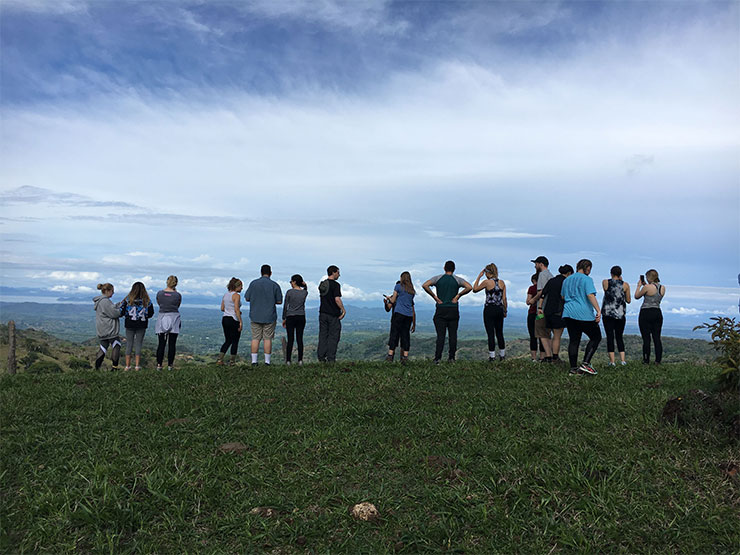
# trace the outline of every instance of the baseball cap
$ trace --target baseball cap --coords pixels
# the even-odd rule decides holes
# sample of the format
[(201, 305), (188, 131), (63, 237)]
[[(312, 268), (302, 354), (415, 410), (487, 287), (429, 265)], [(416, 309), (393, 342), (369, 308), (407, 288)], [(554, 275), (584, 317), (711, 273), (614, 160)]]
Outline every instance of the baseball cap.
[(535, 259), (531, 260), (531, 262), (536, 263), (541, 263), (545, 265), (545, 266), (549, 266), (549, 262), (547, 258), (544, 256), (539, 256)]

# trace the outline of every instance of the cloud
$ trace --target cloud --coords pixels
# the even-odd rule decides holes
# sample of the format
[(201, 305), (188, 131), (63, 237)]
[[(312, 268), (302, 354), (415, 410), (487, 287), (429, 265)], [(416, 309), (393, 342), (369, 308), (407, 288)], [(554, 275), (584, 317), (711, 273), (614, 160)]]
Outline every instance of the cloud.
[(636, 175), (641, 172), (646, 168), (653, 165), (654, 161), (654, 156), (636, 154), (622, 161), (625, 167), (627, 175), (632, 176)]
[(484, 231), (468, 235), (451, 236), (451, 238), (458, 239), (521, 239), (536, 238), (555, 237), (549, 234), (544, 234), (509, 231)]
[(688, 315), (697, 315), (706, 313), (707, 312), (694, 308), (687, 308), (682, 306), (678, 308), (673, 308), (669, 311), (673, 314)]
[(56, 280), (69, 281), (92, 281), (100, 279), (100, 273), (96, 272), (89, 272), (81, 271), (83, 272), (69, 271), (51, 271), (46, 277)]
[(11, 190), (0, 193), (0, 202), (7, 205), (17, 205), (28, 204), (32, 205), (45, 204), (56, 206), (91, 207), (94, 208), (106, 207), (125, 208), (137, 208), (137, 205), (119, 201), (97, 201), (88, 196), (74, 193), (62, 192), (56, 192), (45, 188), (30, 186), (22, 186)]

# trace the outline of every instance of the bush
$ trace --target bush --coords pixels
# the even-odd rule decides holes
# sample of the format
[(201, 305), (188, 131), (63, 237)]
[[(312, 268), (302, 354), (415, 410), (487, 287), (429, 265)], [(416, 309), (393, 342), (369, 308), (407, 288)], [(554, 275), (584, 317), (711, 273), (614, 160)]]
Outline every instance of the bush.
[(71, 356), (68, 362), (68, 365), (71, 370), (82, 370), (89, 369), (92, 367), (89, 361), (85, 359), (73, 356)]
[(33, 363), (27, 370), (28, 373), (42, 374), (45, 373), (62, 373), (62, 368), (56, 362), (39, 360)]
[(39, 353), (35, 351), (30, 351), (19, 361), (27, 371), (40, 357)]
[(721, 355), (715, 361), (723, 367), (718, 379), (723, 389), (737, 391), (740, 387), (740, 373), (739, 369), (740, 357), (740, 323), (736, 322), (734, 318), (724, 317), (712, 317), (712, 323), (704, 323), (693, 329), (705, 329), (711, 332), (712, 341), (716, 350), (720, 351)]

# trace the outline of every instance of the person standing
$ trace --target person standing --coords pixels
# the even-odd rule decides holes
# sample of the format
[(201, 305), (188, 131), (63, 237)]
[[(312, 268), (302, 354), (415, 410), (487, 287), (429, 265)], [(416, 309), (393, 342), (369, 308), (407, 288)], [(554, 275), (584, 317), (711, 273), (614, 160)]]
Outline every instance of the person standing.
[(537, 293), (534, 298), (537, 307), (537, 311), (535, 319), (535, 335), (541, 342), (545, 352), (545, 358), (541, 360), (547, 363), (552, 362), (552, 344), (551, 340), (552, 334), (552, 330), (547, 327), (543, 309), (544, 303), (544, 298), (543, 291), (546, 284), (553, 276), (548, 268), (549, 262), (545, 256), (539, 256), (532, 261), (538, 274), (537, 289)]
[(119, 307), (110, 300), (114, 293), (114, 288), (112, 284), (108, 283), (98, 284), (97, 287), (101, 294), (93, 298), (94, 308), (96, 315), (95, 323), (97, 336), (100, 343), (100, 350), (95, 361), (95, 370), (100, 369), (108, 351), (111, 353), (112, 371), (118, 370), (118, 365), (120, 357), (121, 340), (119, 336), (120, 326), (119, 320), (121, 316)]
[(622, 270), (620, 266), (613, 266), (610, 271), (611, 278), (601, 281), (604, 292), (602, 304), (603, 325), (605, 330), (609, 360), (609, 366), (615, 366), (615, 342), (620, 355), (621, 365), (626, 365), (623, 335), (626, 322), (626, 304), (631, 303), (630, 289), (629, 284), (622, 280)]
[(298, 358), (298, 364), (302, 366), (304, 349), (303, 335), (306, 324), (305, 307), (305, 303), (307, 296), (307, 286), (300, 274), (296, 274), (291, 277), (290, 283), (291, 287), (285, 294), (282, 316), (282, 324), (287, 333), (286, 364), (291, 364), (292, 353), (294, 342), (294, 337), (297, 344)]
[(317, 350), (317, 357), (320, 362), (335, 362), (338, 345), (341, 335), (341, 321), (347, 314), (341, 298), (341, 287), (337, 280), (340, 276), (339, 267), (332, 265), (327, 268), (327, 278), (321, 281), (318, 289), (320, 294), (319, 323), (319, 334)]
[(141, 370), (141, 355), (144, 337), (148, 325), (148, 321), (154, 314), (154, 309), (147, 292), (145, 286), (142, 282), (135, 282), (129, 294), (122, 302), (120, 308), (121, 315), (125, 316), (126, 342), (126, 360), (125, 371), (130, 370), (131, 354), (133, 351), (135, 355), (135, 371)]
[[(592, 268), (591, 260), (583, 259), (577, 263), (576, 272), (565, 279), (562, 284), (561, 293), (564, 300), (563, 318), (569, 334), (569, 342), (568, 351), (571, 374), (586, 374), (593, 375), (597, 373), (590, 363), (593, 356), (597, 349), (601, 339), (601, 332), (598, 324), (601, 318), (601, 312), (596, 297), (596, 291), (592, 278), (588, 277)], [(578, 367), (578, 359), (579, 349), (582, 333), (588, 335), (589, 341), (585, 349), (583, 363)]]
[(561, 294), (562, 283), (566, 278), (574, 273), (571, 265), (567, 264), (559, 268), (559, 274), (548, 281), (543, 290), (543, 296), (545, 300), (543, 304), (543, 311), (545, 318), (546, 328), (552, 330), (551, 353), (552, 351), (552, 362), (556, 363), (560, 363), (559, 354), (560, 344), (565, 325), (562, 315), (563, 309), (563, 300)]
[(400, 342), (402, 353), (400, 359), (402, 364), (407, 364), (410, 347), (410, 334), (415, 332), (415, 325), (416, 319), (414, 301), (415, 291), (409, 271), (404, 271), (400, 276), (400, 280), (394, 287), (393, 295), (384, 298), (385, 303), (393, 308), (386, 360), (390, 362), (394, 360), (395, 350)]
[(537, 314), (537, 302), (535, 298), (537, 291), (538, 272), (531, 276), (531, 281), (532, 285), (527, 289), (526, 304), (528, 305), (527, 326), (530, 343), (530, 353), (532, 362), (539, 362), (538, 349), (539, 346), (539, 353), (544, 353), (544, 348), (541, 341), (535, 336), (535, 321)]
[(221, 310), (223, 314), (222, 320), (222, 324), (225, 340), (220, 350), (217, 361), (217, 365), (223, 365), (225, 353), (230, 349), (230, 353), (231, 357), (230, 364), (235, 364), (237, 356), (238, 347), (241, 333), (243, 328), (243, 324), (240, 305), (240, 293), (243, 287), (242, 281), (233, 276), (227, 285), (227, 293), (224, 294), (221, 304)]
[[(506, 355), (503, 331), (504, 320), (507, 315), (507, 299), (505, 282), (498, 277), (498, 270), (496, 264), (490, 262), (478, 275), (473, 285), (473, 293), (485, 290), (486, 295), (483, 313), (483, 318), (488, 340), (489, 362), (496, 361), (496, 342), (498, 339), (499, 353), (499, 360), (503, 361)], [(487, 278), (480, 283), (481, 277), (485, 274)]]
[[(431, 278), (423, 284), (423, 288), (434, 300), (436, 304), (435, 313), (433, 320), (436, 332), (436, 345), (434, 359), (434, 363), (438, 364), (441, 360), (446, 334), (449, 333), (448, 361), (454, 362), (457, 348), (457, 334), (460, 316), (458, 303), (460, 298), (472, 291), (472, 286), (461, 277), (454, 275), (455, 265), (454, 261), (448, 260), (444, 265), (444, 273)], [(436, 293), (432, 291), (431, 287), (435, 287)]]
[(159, 308), (159, 312), (155, 327), (155, 332), (158, 338), (158, 345), (156, 354), (157, 364), (157, 370), (162, 370), (165, 347), (169, 345), (167, 356), (168, 362), (168, 370), (172, 370), (176, 351), (176, 343), (181, 327), (181, 320), (179, 312), (179, 308), (182, 298), (180, 293), (176, 291), (178, 280), (176, 276), (172, 275), (167, 278), (166, 284), (166, 288), (158, 292), (156, 298)]
[(251, 361), (253, 366), (258, 365), (258, 354), (260, 341), (263, 341), (264, 358), (266, 366), (271, 364), (271, 350), (275, 332), (277, 317), (276, 305), (282, 304), (283, 296), (279, 285), (271, 279), (271, 266), (262, 264), (260, 271), (261, 277), (250, 283), (244, 296), (245, 301), (250, 303), (250, 317), (252, 338), (251, 343)]
[(660, 303), (665, 295), (666, 289), (660, 282), (658, 273), (655, 269), (647, 270), (644, 279), (641, 275), (634, 295), (636, 300), (644, 296), (638, 319), (638, 323), (643, 342), (643, 364), (648, 364), (650, 359), (651, 337), (655, 346), (655, 364), (661, 364), (663, 352), (661, 334), (663, 319)]

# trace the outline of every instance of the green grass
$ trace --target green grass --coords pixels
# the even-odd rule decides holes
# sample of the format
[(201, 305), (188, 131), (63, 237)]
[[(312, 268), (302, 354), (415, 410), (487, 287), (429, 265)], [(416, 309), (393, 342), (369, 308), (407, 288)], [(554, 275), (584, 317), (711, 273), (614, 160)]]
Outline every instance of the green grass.
[[(260, 368), (192, 365), (172, 373), (99, 373), (88, 371), (58, 375), (22, 375), (1, 377), (0, 549), (6, 552), (66, 551), (151, 552), (432, 552), (456, 550), (485, 553), (570, 551), (736, 553), (740, 544), (738, 479), (727, 475), (722, 465), (738, 462), (737, 444), (713, 425), (681, 427), (658, 422), (667, 398), (710, 383), (718, 369), (685, 364), (602, 370), (597, 377), (568, 376), (565, 370), (512, 359), (501, 365), (462, 362), (452, 365), (359, 363)], [(354, 521), (348, 508), (364, 500), (375, 504), (381, 515), (377, 522)], [(228, 442), (242, 442), (247, 448), (240, 453), (222, 453), (218, 447)], [(272, 518), (249, 513), (257, 506), (276, 510)]]

